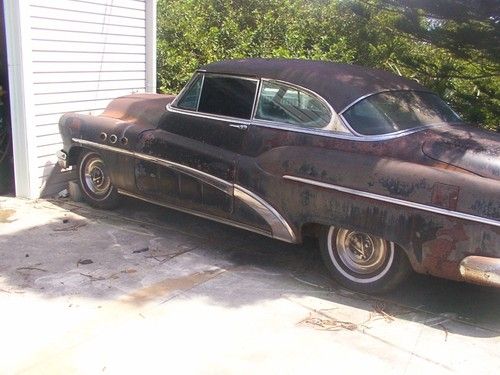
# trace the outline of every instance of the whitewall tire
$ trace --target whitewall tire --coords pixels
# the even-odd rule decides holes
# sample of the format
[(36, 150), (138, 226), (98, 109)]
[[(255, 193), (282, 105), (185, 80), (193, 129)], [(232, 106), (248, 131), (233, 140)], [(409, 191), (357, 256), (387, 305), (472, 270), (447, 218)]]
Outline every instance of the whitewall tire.
[(80, 154), (78, 165), (78, 181), (84, 200), (92, 206), (98, 208), (109, 209), (116, 208), (119, 202), (119, 196), (117, 190), (113, 185), (111, 179), (108, 169), (102, 158), (98, 153), (91, 151), (85, 151)]
[(392, 242), (367, 233), (331, 226), (324, 229), (320, 239), (320, 246), (323, 259), (332, 276), (341, 284), (353, 290), (369, 293), (384, 293), (396, 287), (409, 273), (410, 267), (405, 253)]

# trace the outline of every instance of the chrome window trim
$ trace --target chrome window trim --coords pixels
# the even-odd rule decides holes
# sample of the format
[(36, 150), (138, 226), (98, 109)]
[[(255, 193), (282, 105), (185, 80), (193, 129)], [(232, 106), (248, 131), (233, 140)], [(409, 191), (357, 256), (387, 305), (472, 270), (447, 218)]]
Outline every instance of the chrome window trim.
[(429, 90), (404, 89), (386, 89), (382, 90), (371, 92), (356, 99), (343, 108), (338, 114), (342, 114), (351, 107), (357, 103), (367, 98), (380, 93), (391, 92), (406, 92), (404, 91), (413, 92), (423, 92), (438, 95), (433, 92)]
[(298, 126), (286, 123), (284, 123), (268, 120), (256, 119), (252, 121), (252, 125), (271, 128), (276, 129), (280, 129), (288, 131), (295, 131), (300, 133), (323, 136), (335, 138), (354, 140), (361, 140), (349, 133), (336, 132), (319, 128), (302, 128)]
[(203, 74), (211, 76), (220, 77), (231, 78), (244, 80), (255, 81), (259, 81), (260, 79), (256, 77), (236, 75), (236, 74), (215, 73), (204, 71), (203, 71)]
[(257, 86), (256, 94), (254, 99), (254, 103), (251, 115), (251, 120), (252, 122), (255, 118), (255, 116), (257, 109), (258, 104), (262, 89), (262, 79), (260, 79), (258, 83), (258, 88)]
[(170, 112), (191, 115), (197, 117), (204, 118), (232, 123), (237, 123), (258, 126), (280, 130), (289, 131), (331, 138), (354, 141), (365, 142), (385, 141), (419, 132), (431, 128), (446, 126), (446, 123), (428, 125), (426, 126), (380, 135), (371, 135), (357, 136), (353, 134), (347, 133), (334, 132), (330, 130), (307, 128), (302, 128), (289, 124), (265, 120), (261, 120), (255, 119), (252, 121), (236, 118), (212, 115), (205, 114), (188, 110), (185, 110), (173, 107), (167, 103), (166, 110)]
[[(190, 88), (197, 78), (199, 76), (203, 74), (204, 73), (196, 72), (186, 84), (183, 88), (177, 95), (174, 100), (170, 103), (167, 105), (177, 105), (178, 102), (182, 97), (186, 91)], [(201, 95), (201, 89), (200, 91), (200, 97)], [(203, 86), (203, 81), (202, 83), (202, 88)], [(199, 102), (199, 97), (198, 100)]]
[[(265, 78), (261, 78), (260, 88), (255, 110), (253, 114), (252, 120), (261, 121), (270, 121), (267, 120), (255, 118), (256, 112), (260, 99), (262, 91), (263, 82), (267, 82), (274, 83), (286, 86), (297, 89), (297, 91), (302, 91), (314, 97), (324, 104), (330, 112), (330, 119), (327, 125), (321, 128), (308, 128), (306, 129), (318, 130), (322, 130), (331, 131), (324, 129), (330, 126), (334, 123), (336, 118), (339, 119), (340, 123), (345, 127), (345, 133), (348, 135), (351, 130), (346, 125), (344, 120), (340, 117), (330, 104), (321, 96), (312, 90), (299, 85), (280, 80), (274, 79)], [(305, 129), (299, 126), (283, 122), (274, 122), (281, 124), (286, 124), (290, 126)], [(344, 132), (335, 132), (338, 133), (344, 133)]]
[[(354, 130), (354, 129), (345, 118), (343, 114), (349, 109), (356, 104), (361, 101), (367, 98), (381, 93), (392, 92), (418, 92), (434, 94), (435, 95), (442, 100), (437, 94), (429, 90), (402, 89), (387, 89), (369, 93), (358, 98), (349, 104), (340, 111), (339, 114), (342, 119), (344, 123), (352, 132), (360, 137), (374, 137), (392, 135), (398, 135), (400, 134), (405, 135), (413, 133), (417, 131), (431, 127), (437, 126), (441, 124), (446, 124), (442, 122), (424, 125), (416, 127), (409, 129), (402, 130), (397, 132), (386, 133), (377, 135), (368, 135), (362, 134)], [(450, 107), (451, 111), (459, 118), (461, 117)]]
[(255, 120), (252, 125), (281, 130), (325, 137), (360, 142), (374, 142), (390, 140), (396, 138), (419, 132), (430, 128), (434, 128), (447, 125), (444, 123), (430, 125), (423, 127), (401, 131), (396, 133), (392, 133), (381, 135), (357, 136), (353, 134), (336, 132), (329, 130), (315, 129), (311, 129), (296, 127), (282, 123), (277, 123), (272, 121), (262, 120)]
[[(355, 100), (338, 113), (334, 111), (330, 104), (323, 98), (313, 91), (298, 85), (295, 85), (285, 81), (265, 78), (260, 79), (230, 74), (210, 73), (203, 70), (198, 70), (191, 80), (178, 95), (175, 100), (166, 106), (166, 110), (170, 112), (195, 116), (196, 117), (222, 121), (230, 123), (239, 123), (247, 125), (252, 125), (319, 136), (346, 140), (366, 142), (386, 141), (408, 135), (428, 129), (447, 125), (443, 123), (432, 124), (385, 134), (377, 135), (363, 135), (357, 132), (351, 127), (342, 114), (348, 108), (364, 98), (383, 92), (400, 91), (408, 91), (433, 92), (424, 90), (384, 90), (370, 93)], [(315, 128), (303, 128), (285, 123), (265, 120), (255, 119), (255, 114), (262, 89), (262, 81), (268, 81), (280, 83), (303, 90), (312, 94), (324, 102), (331, 111), (332, 115), (331, 123), (333, 120), (333, 115), (336, 114), (341, 122), (347, 128), (347, 132), (338, 132)], [(220, 115), (216, 115), (190, 110), (182, 109), (175, 106), (177, 100), (194, 79), (197, 74), (207, 74), (246, 79), (258, 82), (251, 119), (244, 119)]]
[(196, 111), (197, 113), (199, 109), (199, 105), (201, 100), (201, 94), (203, 89), (205, 78), (205, 74), (202, 74), (202, 78), (200, 90), (197, 101), (196, 107)]
[[(212, 73), (200, 70), (195, 73), (191, 79), (171, 103), (167, 104), (166, 109), (173, 108), (179, 111), (185, 111), (186, 114), (204, 114), (204, 117), (213, 119), (215, 118), (219, 119), (219, 116), (232, 119), (231, 122), (238, 121), (251, 121), (251, 120), (256, 103), (257, 94), (260, 82), (260, 79), (252, 77), (241, 76), (230, 74), (216, 73)], [(239, 118), (221, 115), (212, 114), (207, 112), (199, 112), (199, 106), (204, 85), (205, 77), (207, 75), (217, 77), (221, 77), (238, 79), (252, 81), (257, 83), (253, 101), (252, 108), (250, 115), (250, 118)], [(195, 111), (186, 109), (179, 108), (177, 105), (178, 102), (184, 93), (193, 83), (198, 75), (202, 75), (202, 80), (200, 94), (198, 98), (196, 109)]]
[[(405, 129), (389, 133), (369, 135), (365, 135), (357, 132), (353, 129), (352, 132), (357, 135), (359, 141), (365, 139), (370, 141), (385, 140), (395, 138), (406, 135), (412, 134), (424, 130), (437, 127), (445, 126), (449, 123), (441, 122), (437, 122), (439, 123), (434, 123), (420, 126), (408, 129)], [(352, 128), (342, 114), (341, 116), (342, 118), (349, 128)]]
[(462, 219), (495, 226), (500, 227), (500, 221), (481, 217), (473, 215), (437, 207), (409, 201), (397, 198), (390, 197), (346, 187), (309, 179), (290, 175), (284, 175), (283, 179), (299, 182), (328, 189), (355, 195), (380, 201), (387, 202), (402, 206), (418, 209), (424, 211), (441, 214), (447, 216)]
[(243, 119), (239, 118), (220, 115), (215, 115), (209, 114), (202, 112), (197, 112), (190, 110), (181, 109), (177, 107), (173, 107), (170, 103), (166, 105), (166, 110), (170, 112), (184, 114), (193, 116), (203, 118), (222, 121), (232, 123), (238, 123), (248, 125), (252, 122), (248, 119)]

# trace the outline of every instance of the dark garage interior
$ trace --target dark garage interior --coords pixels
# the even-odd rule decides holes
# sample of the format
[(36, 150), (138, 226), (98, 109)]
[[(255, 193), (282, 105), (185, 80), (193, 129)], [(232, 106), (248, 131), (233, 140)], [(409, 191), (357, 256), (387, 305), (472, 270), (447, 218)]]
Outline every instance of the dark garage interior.
[(8, 100), (9, 102), (8, 91), (8, 71), (6, 51), (5, 28), (3, 8), (3, 1), (0, 1), (0, 32), (0, 194), (10, 194), (14, 192), (13, 171), (13, 163), (10, 121)]

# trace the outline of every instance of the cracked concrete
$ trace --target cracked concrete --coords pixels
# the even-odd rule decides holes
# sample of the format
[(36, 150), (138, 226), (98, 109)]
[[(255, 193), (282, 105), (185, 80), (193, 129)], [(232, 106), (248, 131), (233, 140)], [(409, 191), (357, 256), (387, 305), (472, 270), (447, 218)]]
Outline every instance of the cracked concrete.
[(93, 210), (84, 204), (64, 200), (34, 201), (0, 197), (0, 374), (121, 374), (152, 373), (207, 374), (290, 374), (367, 371), (386, 374), (441, 373), (497, 373), (500, 363), (500, 292), (495, 290), (416, 275), (394, 293), (376, 298), (342, 289), (327, 276), (313, 241), (301, 246), (287, 244), (177, 212), (127, 200), (119, 210), (109, 212)]

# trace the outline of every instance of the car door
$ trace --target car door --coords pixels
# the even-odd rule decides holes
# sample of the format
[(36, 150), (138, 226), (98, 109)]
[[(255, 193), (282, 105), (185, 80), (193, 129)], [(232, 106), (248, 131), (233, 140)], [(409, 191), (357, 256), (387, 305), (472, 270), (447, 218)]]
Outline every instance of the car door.
[[(297, 170), (312, 174), (321, 174), (322, 170), (316, 170), (315, 161), (324, 162), (325, 156), (322, 151), (323, 138), (317, 134), (330, 134), (334, 132), (346, 134), (347, 130), (327, 103), (316, 95), (303, 88), (281, 82), (263, 79), (252, 124), (248, 129), (238, 168), (235, 186), (241, 186), (249, 191), (268, 207), (268, 213), (275, 212), (274, 217), (266, 220), (270, 227), (274, 237), (293, 242), (293, 232), (289, 229), (295, 224), (300, 225), (301, 221), (307, 221), (307, 205), (310, 198), (308, 190), (301, 190), (297, 184), (291, 184), (282, 177)], [(256, 218), (248, 216), (244, 223), (253, 226), (257, 224)]]
[(158, 128), (142, 134), (138, 147), (140, 153), (149, 157), (138, 161), (135, 170), (137, 188), (141, 193), (155, 197), (165, 203), (218, 216), (230, 216), (233, 210), (233, 188), (238, 160), (247, 128), (250, 123), (257, 87), (258, 79), (202, 73), (196, 75), (189, 85), (167, 109), (161, 120)]

